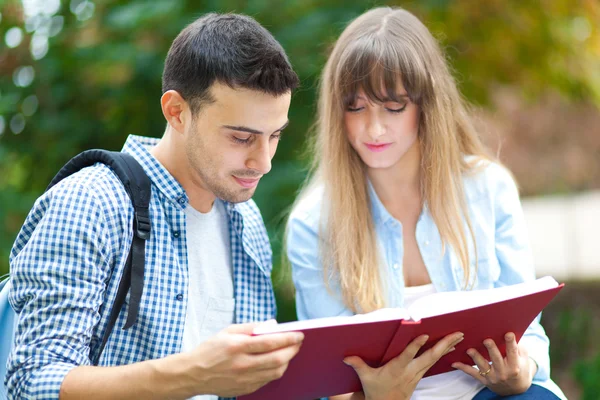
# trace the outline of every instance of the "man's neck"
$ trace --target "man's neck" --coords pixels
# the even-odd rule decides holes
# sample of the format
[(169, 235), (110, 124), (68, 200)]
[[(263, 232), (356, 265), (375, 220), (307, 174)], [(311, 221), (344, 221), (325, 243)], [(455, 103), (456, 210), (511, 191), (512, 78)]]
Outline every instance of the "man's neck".
[(190, 206), (203, 213), (207, 213), (211, 210), (216, 197), (213, 193), (203, 187), (202, 183), (198, 181), (198, 179), (187, 161), (187, 156), (178, 151), (168, 130), (167, 130), (157, 145), (149, 151), (183, 187), (188, 197)]

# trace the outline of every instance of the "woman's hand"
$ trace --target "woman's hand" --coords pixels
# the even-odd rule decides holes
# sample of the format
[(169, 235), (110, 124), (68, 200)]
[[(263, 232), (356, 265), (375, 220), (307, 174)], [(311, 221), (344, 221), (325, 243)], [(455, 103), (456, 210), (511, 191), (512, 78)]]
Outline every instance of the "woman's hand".
[(514, 333), (508, 333), (505, 335), (506, 345), (506, 356), (504, 359), (494, 341), (488, 338), (484, 342), (490, 356), (491, 364), (478, 352), (474, 349), (467, 350), (467, 353), (473, 360), (479, 369), (460, 363), (454, 363), (452, 366), (466, 373), (479, 381), (485, 385), (496, 394), (503, 396), (523, 393), (531, 386), (533, 378), (537, 370), (537, 366), (533, 360), (528, 356), (526, 349), (522, 346), (517, 344)]
[(380, 368), (370, 368), (360, 357), (347, 357), (344, 362), (354, 368), (360, 378), (366, 400), (409, 400), (417, 384), (429, 368), (435, 364), (442, 356), (454, 350), (454, 346), (463, 340), (463, 334), (458, 332), (448, 335), (439, 341), (431, 348), (416, 358), (415, 357), (420, 348), (427, 342), (429, 336), (425, 335), (420, 336), (411, 342), (401, 354)]

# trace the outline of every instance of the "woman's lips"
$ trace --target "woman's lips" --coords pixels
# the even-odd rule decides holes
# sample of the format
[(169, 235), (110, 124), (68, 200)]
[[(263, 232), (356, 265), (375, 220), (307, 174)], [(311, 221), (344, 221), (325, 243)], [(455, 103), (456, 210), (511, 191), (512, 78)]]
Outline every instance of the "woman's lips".
[(385, 150), (391, 146), (393, 144), (391, 143), (376, 144), (372, 143), (365, 143), (366, 147), (371, 151), (376, 152), (381, 152)]

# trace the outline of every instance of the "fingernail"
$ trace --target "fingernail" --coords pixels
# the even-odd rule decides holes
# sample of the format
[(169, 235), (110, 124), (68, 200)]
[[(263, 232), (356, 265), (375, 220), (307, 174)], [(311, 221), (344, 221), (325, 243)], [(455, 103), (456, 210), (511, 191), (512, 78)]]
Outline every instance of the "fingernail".
[(446, 351), (444, 354), (444, 355), (449, 353), (457, 349), (454, 348), (456, 347), (453, 347), (447, 350)]
[(351, 366), (351, 364), (349, 364), (346, 360), (345, 358), (343, 361), (343, 363), (349, 366)]
[(304, 334), (301, 332), (297, 332), (296, 337), (295, 335), (296, 342), (302, 342), (304, 339)]
[(452, 365), (451, 363), (451, 367), (457, 369), (458, 368), (458, 364), (457, 363), (453, 363)]
[(505, 340), (508, 341), (512, 341), (514, 339), (514, 335), (511, 333), (509, 333), (505, 335)]
[(429, 339), (429, 336), (428, 335), (424, 335), (421, 340), (424, 345)]

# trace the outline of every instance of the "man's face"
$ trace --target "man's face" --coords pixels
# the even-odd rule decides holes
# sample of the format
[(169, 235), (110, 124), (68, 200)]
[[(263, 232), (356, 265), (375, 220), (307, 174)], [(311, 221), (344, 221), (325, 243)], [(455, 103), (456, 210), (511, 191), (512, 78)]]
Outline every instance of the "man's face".
[(232, 203), (244, 202), (252, 197), (261, 177), (271, 170), (271, 161), (276, 151), (281, 132), (288, 125), (288, 112), (292, 93), (287, 93), (278, 97), (249, 89), (232, 88), (217, 82), (210, 87), (210, 92), (215, 102), (203, 105), (185, 132), (185, 151), (192, 178), (195, 184), (212, 193), (219, 198)]

